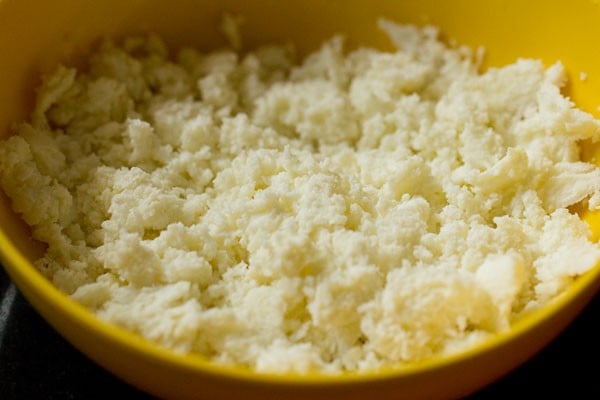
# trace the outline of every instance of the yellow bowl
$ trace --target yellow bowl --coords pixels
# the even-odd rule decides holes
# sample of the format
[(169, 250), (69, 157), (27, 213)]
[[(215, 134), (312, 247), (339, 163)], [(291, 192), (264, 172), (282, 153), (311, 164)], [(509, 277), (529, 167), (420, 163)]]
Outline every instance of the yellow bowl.
[[(66, 0), (42, 2), (30, 0), (0, 0), (0, 134), (5, 138), (10, 123), (25, 119), (32, 106), (32, 96), (38, 77), (61, 61), (77, 64), (97, 38), (150, 31), (161, 34), (171, 46), (192, 45), (208, 50), (225, 44), (215, 29), (224, 10), (246, 16), (243, 33), (248, 48), (264, 43), (291, 40), (304, 52), (314, 49), (323, 39), (342, 31), (355, 43), (385, 47), (385, 37), (376, 30), (376, 18), (383, 16), (402, 22), (437, 24), (446, 36), (472, 46), (484, 45), (488, 50), (487, 65), (499, 65), (514, 61), (518, 57), (539, 57), (548, 64), (561, 59), (571, 75), (569, 93), (581, 108), (594, 113), (600, 102), (600, 53), (595, 51), (600, 33), (600, 2), (596, 0), (546, 1), (473, 0), (437, 1), (361, 0), (235, 1), (176, 1), (142, 0), (116, 1)], [(521, 320), (510, 330), (464, 353), (435, 359), (404, 368), (362, 374), (324, 375), (279, 375), (259, 374), (240, 367), (218, 366), (202, 358), (175, 354), (149, 343), (130, 333), (102, 322), (51, 285), (31, 264), (43, 248), (30, 239), (28, 230), (10, 208), (8, 200), (0, 192), (0, 257), (8, 273), (32, 305), (67, 339), (92, 359), (126, 381), (157, 396), (171, 398), (279, 398), (344, 399), (372, 397), (379, 398), (451, 398), (468, 394), (492, 381), (524, 361), (555, 337), (582, 309), (600, 287), (600, 266), (579, 278), (567, 292), (543, 309)], [(596, 239), (600, 236), (600, 215), (585, 212)], [(589, 143), (584, 149), (584, 157), (593, 157), (597, 151)], [(589, 74), (585, 81), (578, 79), (581, 72)]]

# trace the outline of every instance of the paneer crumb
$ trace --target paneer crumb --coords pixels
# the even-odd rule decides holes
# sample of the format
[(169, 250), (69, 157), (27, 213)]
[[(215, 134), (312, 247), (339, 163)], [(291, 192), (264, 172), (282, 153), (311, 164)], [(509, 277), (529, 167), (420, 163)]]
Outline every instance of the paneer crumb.
[[(560, 62), (546, 68), (539, 60), (521, 59), (510, 65), (479, 71), (481, 52), (443, 44), (435, 27), (419, 28), (383, 20), (379, 24), (397, 48), (393, 53), (365, 47), (347, 50), (342, 36), (333, 37), (298, 63), (290, 46), (268, 45), (242, 55), (228, 49), (205, 53), (187, 48), (172, 57), (160, 38), (152, 36), (102, 44), (83, 71), (62, 66), (43, 80), (31, 119), (19, 125), (16, 134), (0, 143), (0, 184), (37, 239), (47, 244), (47, 252), (35, 265), (59, 288), (103, 319), (177, 352), (197, 354), (220, 363), (245, 365), (262, 372), (361, 371), (408, 363), (463, 350), (508, 329), (521, 315), (546, 305), (600, 261), (600, 246), (588, 240), (589, 226), (567, 208), (586, 199), (590, 208), (600, 208), (600, 168), (580, 160), (578, 140), (600, 140), (600, 122), (581, 110), (560, 93), (567, 76)], [(242, 43), (230, 20), (223, 26), (235, 48)]]

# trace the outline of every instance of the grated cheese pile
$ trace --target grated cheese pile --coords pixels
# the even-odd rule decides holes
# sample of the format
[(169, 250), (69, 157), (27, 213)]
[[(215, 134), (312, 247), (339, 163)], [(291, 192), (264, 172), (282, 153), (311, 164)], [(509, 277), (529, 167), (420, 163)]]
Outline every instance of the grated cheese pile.
[(549, 302), (600, 260), (600, 245), (588, 241), (589, 227), (566, 208), (587, 198), (590, 208), (600, 207), (600, 168), (579, 160), (578, 140), (600, 138), (600, 123), (560, 94), (566, 76), (560, 63), (546, 69), (538, 60), (522, 60), (481, 74), (469, 48), (449, 48), (437, 39), (437, 29), (398, 25), (384, 20), (379, 23), (399, 51), (387, 52), (366, 48), (345, 52), (342, 37), (334, 37), (297, 65), (290, 46), (267, 46), (243, 56), (227, 50), (203, 54), (191, 49), (181, 50), (173, 61), (159, 38), (128, 38), (120, 46), (107, 41), (91, 58), (85, 72), (61, 66), (43, 81), (31, 120), (18, 126), (17, 133), (0, 144), (0, 184), (37, 239), (48, 244), (46, 255), (35, 264), (55, 285), (102, 318), (178, 352), (200, 354), (218, 362), (242, 364), (263, 372), (367, 370), (459, 351), (508, 328), (516, 318)]

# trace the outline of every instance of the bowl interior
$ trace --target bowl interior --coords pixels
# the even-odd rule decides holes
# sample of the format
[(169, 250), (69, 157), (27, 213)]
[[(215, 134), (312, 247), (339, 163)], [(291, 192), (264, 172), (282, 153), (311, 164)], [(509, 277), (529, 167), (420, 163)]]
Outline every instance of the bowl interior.
[[(506, 64), (520, 57), (541, 58), (548, 66), (560, 59), (567, 69), (570, 80), (566, 91), (578, 106), (599, 116), (600, 96), (600, 53), (593, 51), (600, 33), (600, 2), (588, 0), (574, 0), (568, 3), (560, 0), (528, 1), (491, 0), (484, 2), (473, 0), (436, 1), (354, 0), (339, 0), (324, 2), (316, 0), (281, 1), (265, 0), (258, 2), (236, 0), (206, 1), (183, 0), (167, 2), (156, 0), (107, 1), (73, 0), (38, 2), (32, 0), (0, 1), (0, 89), (0, 137), (8, 137), (10, 124), (25, 119), (33, 103), (33, 93), (41, 75), (62, 62), (75, 65), (81, 64), (87, 50), (103, 37), (118, 37), (134, 33), (154, 32), (162, 36), (172, 48), (192, 45), (207, 51), (225, 45), (225, 40), (216, 29), (224, 11), (238, 13), (246, 17), (241, 29), (245, 50), (260, 44), (291, 41), (303, 53), (313, 50), (326, 38), (340, 31), (348, 37), (350, 45), (389, 46), (385, 36), (377, 29), (376, 20), (383, 16), (397, 21), (439, 26), (445, 37), (473, 47), (484, 46), (487, 51), (485, 66)], [(106, 343), (121, 343), (123, 349), (134, 340), (125, 333), (113, 334), (51, 287), (33, 268), (29, 262), (41, 254), (43, 247), (31, 239), (27, 227), (12, 211), (8, 199), (0, 192), (0, 245), (2, 260), (9, 273), (35, 306), (66, 336), (81, 323), (98, 332), (78, 344), (83, 348), (92, 347), (98, 337), (114, 335)], [(570, 289), (567, 299), (588, 298), (597, 285), (598, 266), (588, 279)], [(180, 371), (194, 367), (182, 357), (172, 358), (144, 344), (135, 351), (145, 352), (146, 362), (157, 357), (177, 365)], [(600, 217), (599, 213), (581, 212), (592, 228), (594, 239), (600, 237)], [(600, 156), (598, 146), (586, 142), (582, 156), (589, 159)], [(534, 320), (549, 320), (560, 308), (556, 306)], [(567, 317), (561, 317), (553, 325), (557, 330), (569, 321)], [(524, 322), (520, 333), (526, 332), (534, 322)], [(97, 355), (91, 355), (102, 363), (111, 364)], [(68, 316), (57, 314), (60, 307)], [(125, 373), (127, 380), (138, 381)], [(152, 373), (138, 367), (139, 372)]]

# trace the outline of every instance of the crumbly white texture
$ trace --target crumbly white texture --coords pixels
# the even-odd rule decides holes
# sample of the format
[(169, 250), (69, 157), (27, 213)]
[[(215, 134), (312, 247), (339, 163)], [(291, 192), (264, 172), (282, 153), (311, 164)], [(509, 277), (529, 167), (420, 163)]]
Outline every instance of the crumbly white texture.
[(578, 140), (600, 138), (600, 124), (559, 93), (565, 79), (560, 63), (545, 69), (540, 61), (524, 60), (480, 74), (468, 48), (450, 49), (440, 42), (433, 27), (421, 29), (380, 22), (399, 51), (393, 53), (363, 48), (345, 54), (342, 37), (334, 37), (296, 66), (290, 47), (270, 45), (242, 57), (227, 50), (204, 54), (186, 48), (172, 61), (158, 38), (127, 39), (121, 47), (107, 42), (91, 59), (87, 73), (60, 67), (41, 86), (32, 119), (0, 145), (0, 183), (37, 238), (48, 244), (48, 251), (36, 264), (61, 289), (104, 319), (178, 352), (198, 353), (219, 362), (244, 364), (261, 371), (362, 370), (422, 359), (463, 349), (509, 327), (521, 314), (546, 304), (600, 260), (600, 247), (588, 240), (588, 226), (565, 208), (589, 197), (590, 207), (599, 207), (600, 169), (579, 159)]

